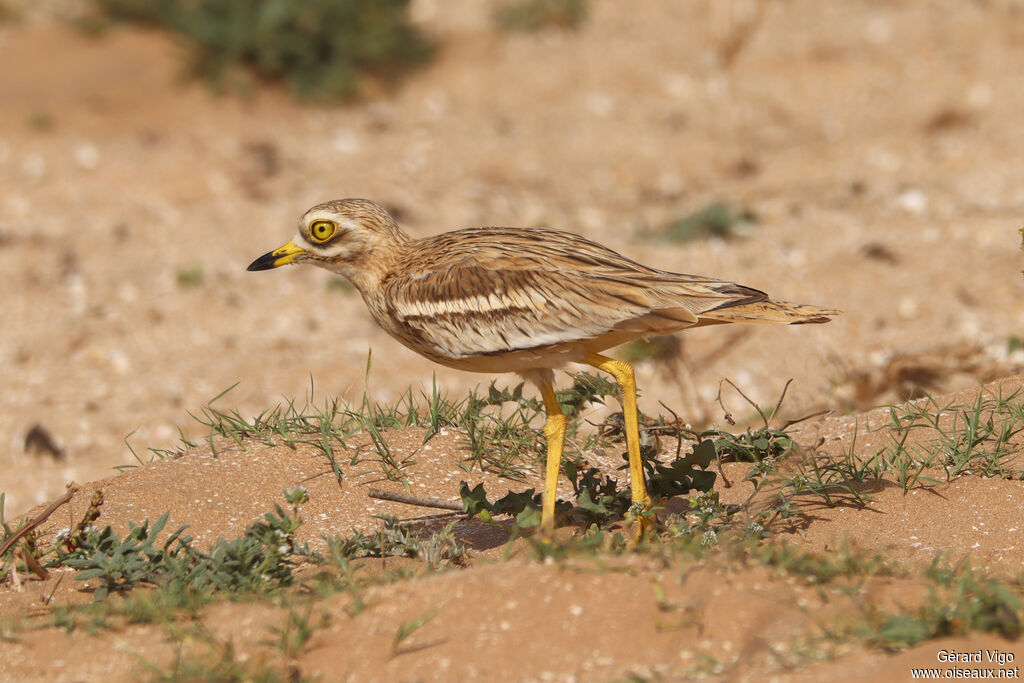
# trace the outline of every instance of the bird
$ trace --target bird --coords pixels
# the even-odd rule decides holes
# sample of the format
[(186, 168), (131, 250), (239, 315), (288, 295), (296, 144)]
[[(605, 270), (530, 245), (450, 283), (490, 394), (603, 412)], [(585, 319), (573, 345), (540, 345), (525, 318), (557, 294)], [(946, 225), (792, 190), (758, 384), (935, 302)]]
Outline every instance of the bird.
[(548, 445), (540, 528), (550, 532), (554, 527), (556, 492), (567, 423), (555, 394), (554, 372), (572, 364), (585, 364), (610, 374), (620, 387), (630, 475), (631, 511), (639, 519), (638, 540), (651, 529), (651, 499), (645, 485), (640, 449), (635, 372), (630, 364), (601, 353), (636, 338), (669, 334), (690, 328), (738, 322), (797, 324), (829, 322), (838, 310), (772, 300), (761, 290), (714, 278), (676, 273), (645, 266), (579, 234), (550, 228), (472, 227), (416, 239), (406, 235), (385, 208), (372, 200), (351, 198), (318, 203), (302, 215), (292, 240), (252, 261), (247, 270), (261, 271), (292, 264), (312, 264), (342, 276), (356, 288), (375, 322), (404, 346), (445, 367), (484, 373), (515, 372), (538, 387), (546, 413), (544, 431)]

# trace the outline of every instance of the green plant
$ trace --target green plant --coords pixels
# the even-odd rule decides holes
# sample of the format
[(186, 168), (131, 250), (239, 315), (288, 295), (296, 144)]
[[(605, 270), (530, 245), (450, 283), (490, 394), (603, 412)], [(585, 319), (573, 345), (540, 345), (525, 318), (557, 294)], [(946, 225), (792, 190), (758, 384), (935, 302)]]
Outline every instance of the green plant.
[[(888, 466), (901, 472), (901, 479), (916, 481), (926, 468), (943, 468), (948, 481), (967, 472), (976, 472), (984, 476), (1016, 477), (1021, 475), (1021, 471), (1008, 469), (1007, 463), (1019, 450), (1018, 435), (1024, 432), (1024, 404), (1017, 400), (1019, 391), (1007, 396), (1001, 394), (986, 396), (980, 393), (973, 403), (962, 405), (941, 405), (928, 394), (924, 399), (899, 406), (890, 406), (890, 420), (886, 427), (890, 432), (890, 444), (881, 454)], [(918, 437), (912, 445), (907, 443), (912, 434)]]
[(313, 606), (309, 604), (302, 614), (290, 606), (280, 626), (274, 626), (268, 627), (274, 637), (269, 643), (277, 648), (286, 658), (293, 659), (300, 655), (306, 647), (310, 639), (318, 629), (328, 626), (331, 620), (330, 614), (326, 609), (321, 612), (319, 620), (314, 622), (312, 618)]
[[(618, 481), (592, 467), (580, 469), (575, 461), (566, 460), (562, 468), (573, 487), (576, 505), (563, 501), (556, 501), (556, 515), (572, 514), (582, 525), (602, 528), (621, 520), (632, 513), (631, 493), (628, 488), (619, 486)], [(714, 448), (710, 441), (704, 441), (694, 446), (690, 453), (663, 464), (652, 449), (641, 450), (648, 491), (656, 501), (685, 493), (692, 490), (707, 491), (713, 486), (716, 474), (706, 469), (714, 459)], [(495, 515), (514, 515), (519, 528), (532, 528), (538, 525), (541, 497), (531, 488), (524, 492), (512, 492), (492, 503), (488, 499), (482, 483), (471, 489), (465, 481), (460, 484), (460, 493), (465, 511), (489, 522)]]
[[(293, 449), (300, 443), (314, 447), (328, 459), (336, 477), (341, 475), (336, 449), (345, 447), (349, 438), (358, 432), (369, 435), (383, 473), (388, 479), (404, 482), (403, 470), (415, 462), (412, 454), (402, 458), (390, 446), (384, 433), (390, 429), (414, 426), (427, 427), (424, 443), (446, 427), (457, 426), (464, 430), (471, 453), (466, 470), (476, 466), (490, 469), (510, 478), (518, 478), (543, 452), (543, 440), (534, 423), (543, 412), (541, 401), (523, 396), (523, 383), (511, 390), (491, 385), (486, 397), (479, 397), (475, 391), (463, 400), (455, 401), (442, 394), (434, 380), (429, 394), (422, 392), (418, 400), (411, 387), (394, 405), (380, 405), (371, 401), (368, 386), (372, 356), (368, 356), (364, 391), (360, 403), (351, 405), (341, 399), (330, 399), (317, 406), (312, 386), (303, 408), (294, 399), (249, 418), (234, 410), (221, 410), (214, 405), (238, 385), (232, 385), (214, 397), (196, 413), (190, 412), (190, 416), (208, 431), (204, 441), (215, 456), (219, 452), (218, 438), (226, 438), (245, 451), (249, 439), (272, 446), (280, 441)], [(617, 396), (615, 385), (602, 377), (581, 372), (573, 375), (573, 385), (556, 393), (569, 420), (567, 453), (578, 453), (581, 447), (572, 440), (579, 427), (583, 409), (589, 404), (602, 402), (608, 396)], [(175, 457), (198, 444), (179, 430), (181, 446), (173, 449), (149, 449), (156, 458)], [(129, 435), (124, 442), (141, 465), (144, 461), (128, 442)], [(361, 461), (363, 455), (357, 451), (352, 455), (351, 464)], [(589, 447), (595, 441), (589, 440), (583, 445)]]
[(433, 44), (406, 20), (408, 0), (168, 0), (159, 3), (146, 0), (93, 0), (102, 13), (112, 18), (161, 26), (181, 35), (191, 49), (191, 70), (217, 86), (223, 85), (225, 76), (243, 67), (263, 78), (284, 81), (298, 96), (308, 99), (327, 100), (353, 96), (359, 89), (361, 76), (367, 74), (391, 83), (408, 70), (426, 62), (433, 53)]
[(896, 565), (879, 554), (855, 550), (849, 543), (844, 541), (834, 550), (828, 553), (820, 553), (810, 552), (788, 544), (775, 542), (751, 547), (747, 552), (747, 557), (751, 560), (767, 566), (773, 567), (792, 575), (799, 576), (814, 584), (828, 583), (838, 578), (863, 578), (875, 576), (892, 576), (898, 573)]
[(679, 338), (673, 335), (659, 335), (634, 340), (623, 346), (621, 350), (621, 359), (631, 363), (635, 363), (647, 360), (673, 360), (681, 357), (681, 343)]
[(756, 463), (769, 459), (777, 459), (784, 456), (794, 447), (794, 443), (785, 430), (764, 426), (754, 430), (748, 428), (741, 435), (718, 429), (706, 430), (700, 434), (701, 439), (713, 440), (717, 455), (724, 461), (747, 462)]
[[(0, 536), (0, 543), (6, 542), (12, 535), (14, 531), (6, 521), (5, 513), (6, 493), (0, 491), (0, 531), (2, 531), (2, 536)], [(9, 572), (13, 566), (14, 547), (11, 547), (0, 560), (3, 562), (3, 566), (0, 570), (0, 579), (3, 579)]]
[(927, 639), (963, 635), (973, 631), (995, 633), (1007, 639), (1017, 639), (1024, 631), (1024, 601), (1020, 598), (1021, 588), (1020, 582), (1010, 583), (993, 578), (979, 576), (968, 564), (964, 564), (959, 570), (941, 575), (930, 569), (929, 577), (939, 585), (929, 587), (930, 597), (925, 604), (917, 608), (900, 612), (875, 611), (868, 614), (868, 624), (861, 629), (870, 642), (885, 649), (894, 650), (913, 645)]
[(644, 236), (662, 241), (677, 243), (716, 237), (726, 239), (737, 236), (745, 227), (757, 222), (757, 215), (748, 208), (733, 207), (725, 203), (715, 201), (696, 211), (673, 221), (653, 233)]
[(294, 547), (294, 533), (299, 525), (297, 510), (301, 496), (292, 490), (287, 496), (293, 501), (293, 511), (290, 515), (278, 505), (260, 521), (253, 523), (242, 536), (231, 540), (221, 539), (206, 552), (198, 551), (181, 526), (158, 546), (157, 539), (170, 517), (167, 511), (150, 527), (148, 520), (141, 525), (131, 524), (128, 534), (123, 539), (109, 526), (101, 530), (86, 527), (75, 537), (73, 545), (61, 539), (65, 547), (54, 546), (55, 556), (47, 566), (67, 566), (80, 570), (75, 577), (79, 581), (95, 580), (94, 601), (101, 601), (111, 592), (123, 592), (142, 585), (158, 586), (168, 590), (208, 594), (219, 591), (234, 592), (261, 592), (289, 584), (292, 579), (293, 554), (310, 555), (308, 549)]
[(195, 288), (202, 284), (204, 277), (204, 272), (201, 264), (195, 263), (179, 269), (177, 273), (177, 281), (180, 286), (187, 288)]
[(4, 615), (0, 620), (0, 642), (21, 642), (20, 634), (24, 627), (23, 620), (20, 616), (10, 615)]
[(435, 617), (437, 613), (435, 609), (430, 609), (417, 617), (401, 624), (396, 632), (392, 645), (392, 650), (393, 654), (399, 654), (401, 644), (410, 636)]
[[(297, 675), (296, 670), (284, 673), (272, 668), (261, 658), (253, 660), (237, 653), (231, 641), (220, 641), (205, 628), (198, 627), (185, 634), (177, 634), (177, 654), (168, 670), (140, 658), (141, 663), (151, 672), (152, 680), (169, 682), (190, 681), (220, 681), (266, 683), (276, 683), (283, 680), (294, 681), (308, 680)], [(187, 638), (205, 644), (206, 650), (198, 654), (186, 654), (183, 641)]]
[(422, 560), (429, 568), (435, 569), (446, 563), (459, 564), (463, 562), (468, 552), (465, 546), (459, 543), (452, 532), (454, 521), (435, 533), (426, 533), (422, 530), (399, 523), (398, 519), (389, 515), (374, 515), (384, 523), (375, 533), (369, 535), (357, 530), (347, 537), (324, 537), (328, 548), (326, 557), (341, 567), (351, 559), (366, 557), (408, 557)]
[[(521, 479), (542, 449), (543, 440), (531, 423), (542, 411), (540, 401), (523, 398), (523, 382), (511, 390), (497, 388), (492, 381), (486, 397), (478, 398), (475, 391), (470, 395), (464, 413), (460, 416), (470, 451), (469, 464), (488, 469), (508, 478)], [(503, 410), (506, 404), (511, 405), (511, 410)]]
[[(535, 424), (545, 411), (540, 400), (524, 397), (523, 390), (525, 385), (521, 383), (512, 389), (498, 388), (493, 381), (485, 397), (478, 397), (474, 390), (454, 417), (454, 422), (465, 429), (467, 442), (471, 452), (468, 471), (474, 465), (494, 471), (502, 476), (522, 480), (525, 471), (533, 466), (539, 454), (545, 453), (546, 444)], [(574, 382), (569, 388), (555, 392), (560, 406), (568, 421), (567, 428), (566, 455), (579, 454), (580, 447), (575, 441), (584, 408), (595, 403), (603, 403), (606, 397), (618, 395), (615, 385), (603, 377), (584, 372), (570, 374)]]
[(506, 30), (534, 31), (548, 27), (576, 29), (586, 16), (587, 6), (586, 0), (516, 0), (500, 6), (495, 10), (494, 18), (499, 28)]
[(355, 289), (347, 279), (339, 276), (335, 276), (327, 280), (326, 285), (325, 284), (327, 291), (336, 292), (347, 294), (355, 292)]

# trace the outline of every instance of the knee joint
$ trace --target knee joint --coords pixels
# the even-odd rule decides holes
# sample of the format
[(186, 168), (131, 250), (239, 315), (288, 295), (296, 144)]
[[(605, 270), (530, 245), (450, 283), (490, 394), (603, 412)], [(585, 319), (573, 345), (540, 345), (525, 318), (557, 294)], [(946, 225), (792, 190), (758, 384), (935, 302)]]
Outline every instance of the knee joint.
[(635, 376), (633, 366), (627, 362), (617, 360), (608, 364), (608, 371), (621, 383), (631, 383), (635, 381)]
[(564, 414), (553, 414), (548, 416), (545, 426), (545, 430), (549, 435), (551, 434), (564, 433), (567, 425), (567, 419)]

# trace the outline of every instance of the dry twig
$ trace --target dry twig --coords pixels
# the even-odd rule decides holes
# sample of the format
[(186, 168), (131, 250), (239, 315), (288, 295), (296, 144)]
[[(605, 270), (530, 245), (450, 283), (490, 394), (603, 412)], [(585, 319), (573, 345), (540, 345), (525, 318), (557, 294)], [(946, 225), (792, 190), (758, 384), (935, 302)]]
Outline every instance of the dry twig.
[(387, 491), (371, 488), (368, 493), (369, 497), (377, 499), (423, 507), (442, 509), (463, 512), (463, 504), (444, 500), (434, 497), (419, 497), (404, 493)]
[(0, 547), (0, 558), (19, 540), (47, 519), (60, 507), (69, 501), (80, 488), (78, 485), (72, 482), (68, 486), (68, 490), (63, 496), (52, 503), (38, 515), (16, 531)]

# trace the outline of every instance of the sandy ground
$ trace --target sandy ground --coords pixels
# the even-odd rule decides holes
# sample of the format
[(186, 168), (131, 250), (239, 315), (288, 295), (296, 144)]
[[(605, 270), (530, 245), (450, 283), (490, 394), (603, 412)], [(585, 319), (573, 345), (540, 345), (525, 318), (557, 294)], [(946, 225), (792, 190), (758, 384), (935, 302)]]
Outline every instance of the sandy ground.
[[(522, 539), (511, 544), (503, 529), (474, 520), (457, 521), (452, 532), (470, 548), (469, 566), (369, 587), (361, 597), (367, 608), (355, 615), (349, 592), (316, 602), (315, 612), (326, 617), (300, 656), (285, 658), (272, 647), (274, 628), (280, 628), (288, 612), (273, 604), (223, 604), (204, 609), (190, 627), (202, 626), (204, 636), (184, 639), (185, 651), (167, 639), (164, 625), (132, 625), (88, 633), (83, 625), (71, 634), (43, 625), (11, 632), (0, 672), (8, 680), (135, 680), (141, 663), (169, 672), (178, 656), (210, 658), (216, 643), (232, 643), (241, 662), (260, 662), (329, 680), (615, 680), (627, 675), (668, 680), (698, 677), (729, 680), (908, 680), (911, 667), (934, 667), (939, 650), (1019, 652), (1018, 644), (990, 634), (932, 640), (894, 655), (867, 648), (858, 640), (832, 642), (821, 635), (850, 623), (866, 606), (914, 605), (929, 598), (917, 579), (880, 576), (827, 589), (767, 567), (712, 558), (700, 563), (641, 555), (537, 562)], [(402, 485), (383, 479), (379, 462), (357, 441), (335, 453), (342, 470), (340, 483), (323, 454), (308, 446), (296, 448), (219, 440), (216, 457), (207, 445), (85, 486), (50, 521), (41, 543), (58, 527), (74, 525), (98, 489), (104, 496), (101, 521), (124, 533), (130, 521), (152, 520), (171, 509), (168, 531), (185, 524), (199, 547), (237, 535), (281, 499), (281, 488), (304, 485), (310, 494), (297, 540), (323, 551), (322, 535), (376, 530), (381, 522), (372, 515), (388, 513), (413, 521), (418, 509), (368, 497), (371, 486), (401, 493)], [(777, 537), (795, 548), (827, 554), (845, 546), (879, 554), (887, 561), (924, 568), (938, 558), (954, 564), (967, 558), (978, 568), (1017, 575), (1024, 561), (1024, 533), (1019, 506), (1022, 482), (963, 475), (953, 481), (904, 491), (890, 478), (872, 485), (866, 505), (807, 505), (788, 532), (782, 526)], [(502, 495), (511, 482), (477, 471), (466, 474), (467, 449), (463, 435), (449, 430), (423, 443), (423, 429), (411, 428), (386, 434), (397, 459), (415, 458), (415, 464), (403, 470), (410, 494), (457, 500), (457, 481), (483, 482), (494, 498)], [(882, 410), (863, 415), (825, 418), (806, 424), (793, 433), (805, 447), (824, 439), (819, 452), (852, 447), (854, 428), (868, 430), (856, 443), (863, 456), (889, 436)], [(53, 606), (90, 600), (88, 590), (56, 573), (45, 582), (26, 578), (23, 591), (0, 590), (0, 616), (46, 614)], [(749, 464), (729, 463), (715, 487), (725, 501), (745, 500), (754, 490), (742, 480)], [(398, 648), (394, 633), (426, 613), (429, 622)], [(986, 396), (1021, 390), (1024, 378), (1014, 377), (986, 386)], [(975, 399), (977, 390), (941, 398), (957, 405)], [(541, 487), (539, 471), (511, 488)]]
[[(969, 389), (1023, 367), (1022, 353), (1007, 354), (1007, 338), (1024, 334), (1020, 245), (1024, 192), (1019, 161), (1024, 150), (1023, 9), (1011, 0), (983, 3), (767, 2), (762, 21), (738, 43), (750, 3), (594, 2), (580, 31), (501, 35), (490, 22), (490, 2), (414, 2), (415, 19), (442, 42), (440, 58), (397, 90), (351, 106), (303, 107), (271, 88), (243, 98), (218, 97), (180, 78), (179, 48), (164, 35), (122, 27), (94, 40), (58, 21), (69, 12), (62, 3), (36, 3), (19, 22), (0, 23), (0, 263), (3, 324), (0, 330), (0, 484), (9, 518), (59, 495), (68, 479), (82, 483), (110, 477), (112, 466), (135, 463), (124, 437), (138, 452), (175, 446), (179, 429), (193, 439), (206, 434), (187, 414), (238, 382), (216, 405), (253, 415), (291, 397), (362, 396), (368, 350), (374, 350), (369, 392), (381, 403), (436, 381), (454, 396), (492, 379), (438, 368), (400, 346), (375, 327), (357, 296), (330, 285), (328, 274), (310, 268), (247, 274), (248, 262), (291, 237), (297, 216), (313, 203), (343, 196), (371, 197), (394, 209), (413, 236), (473, 225), (545, 225), (578, 231), (651, 266), (736, 280), (784, 299), (837, 307), (846, 315), (829, 325), (791, 328), (711, 328), (684, 334), (688, 368), (640, 362), (641, 407), (655, 414), (662, 400), (695, 424), (721, 420), (714, 399), (722, 376), (730, 377), (760, 404), (772, 404), (789, 377), (786, 418), (821, 409), (849, 411), (900, 399), (916, 381), (937, 392)], [(125, 522), (170, 509), (198, 535), (237, 534), (286, 485), (320, 473), (324, 464), (310, 453), (253, 448), (214, 459), (200, 451), (104, 481), (110, 519)], [(941, 548), (1019, 567), (1023, 543), (1004, 534), (984, 539), (969, 527), (1018, 528), (1017, 483), (964, 479), (934, 495), (887, 490), (875, 495), (889, 523), (862, 511), (826, 510), (800, 541), (824, 549), (848, 532), (905, 560)], [(523, 678), (611, 679), (629, 673), (690, 671), (687, 631), (661, 637), (635, 583), (625, 578), (608, 590), (598, 621), (633, 606), (646, 650), (618, 650), (583, 629), (571, 636), (606, 653), (574, 663), (540, 657)], [(483, 676), (508, 665), (466, 656), (486, 642), (490, 652), (521, 646), (522, 623), (468, 640), (447, 617), (436, 622), (444, 650), (422, 654), (424, 667), (354, 657), (343, 671), (392, 678)], [(743, 238), (664, 245), (639, 235), (717, 199), (752, 209), (760, 219)], [(524, 600), (545, 570), (526, 564), (521, 585), (505, 581), (512, 568), (481, 567), (433, 578), (437, 589), (407, 588), (424, 600), (462, 588), (491, 595), (500, 584)], [(365, 497), (321, 478), (307, 515), (342, 532), (365, 521)], [(760, 643), (768, 626), (757, 609), (785, 621), (790, 613), (770, 602), (751, 606), (741, 634), (706, 626), (708, 643)], [(933, 661), (938, 644), (877, 662), (873, 652), (851, 654), (858, 674), (879, 666), (900, 681), (914, 658)], [(560, 610), (589, 604), (585, 574), (547, 589)], [(459, 475), (438, 461), (421, 475), (424, 489), (449, 498)], [(9, 669), (11, 679), (43, 678), (31, 638)], [(38, 423), (54, 436), (63, 460), (25, 448), (26, 434)], [(757, 571), (718, 569), (704, 579), (759, 583)], [(63, 677), (94, 646), (71, 639)], [(231, 606), (210, 620), (231, 624), (246, 607)], [(679, 600), (711, 600), (698, 581)], [(727, 593), (713, 598), (726, 611), (746, 604)], [(387, 613), (375, 634), (385, 632), (408, 615)], [(434, 457), (449, 456), (457, 441), (439, 441)], [(335, 644), (353, 635), (338, 624)], [(93, 664), (125, 670), (115, 659)]]

